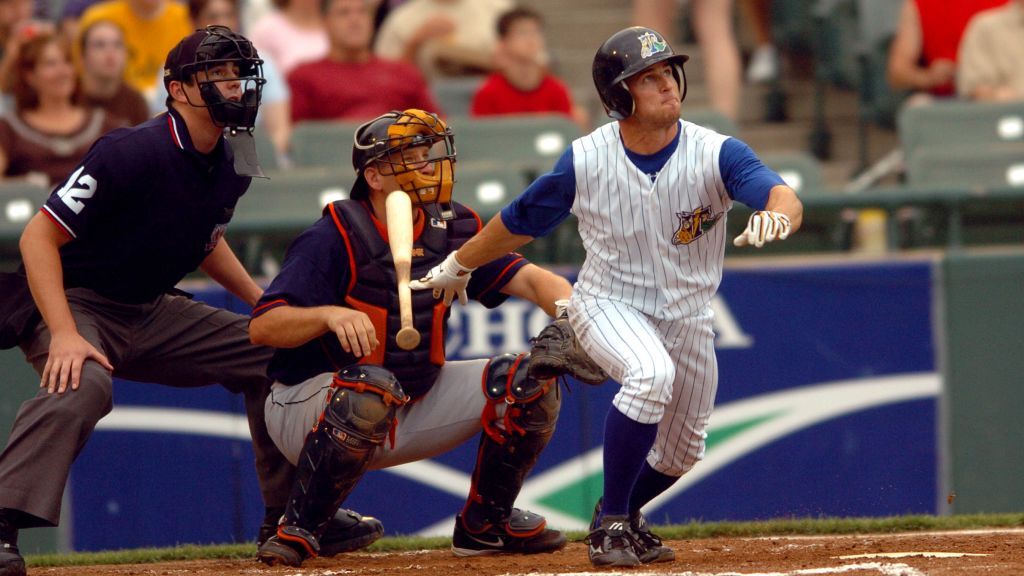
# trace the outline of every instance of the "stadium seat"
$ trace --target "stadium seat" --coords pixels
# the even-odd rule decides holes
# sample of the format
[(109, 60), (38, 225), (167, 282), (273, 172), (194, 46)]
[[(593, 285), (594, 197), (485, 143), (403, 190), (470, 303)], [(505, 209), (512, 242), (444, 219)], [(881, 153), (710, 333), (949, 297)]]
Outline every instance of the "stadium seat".
[(769, 167), (779, 173), (785, 182), (800, 195), (822, 193), (824, 186), (824, 180), (823, 169), (819, 161), (809, 154), (802, 152), (793, 152), (791, 153), (775, 153), (765, 154), (761, 156), (762, 161)]
[(295, 124), (292, 135), (292, 159), (296, 166), (328, 166), (346, 168), (351, 167), (351, 154), (355, 130), (364, 122), (352, 121), (305, 121)]
[(473, 97), (483, 82), (483, 77), (472, 76), (466, 77), (439, 78), (431, 81), (431, 90), (438, 105), (447, 119), (469, 117)]
[(492, 162), (481, 162), (475, 163), (459, 162), (456, 167), (456, 183), (453, 195), (455, 200), (474, 209), (485, 222), (495, 215), (502, 208), (522, 192), (529, 183), (529, 179), (522, 170)]
[(0, 241), (6, 242), (17, 241), (25, 225), (35, 214), (48, 198), (51, 192), (50, 188), (36, 185), (25, 182), (12, 182), (0, 183), (0, 228)]
[(948, 149), (958, 147), (972, 148), (979, 145), (1024, 142), (1024, 103), (937, 102), (931, 105), (904, 109), (899, 116), (899, 132), (905, 155), (910, 159), (922, 148), (943, 148)]
[(949, 148), (929, 147), (919, 149), (907, 159), (907, 183), (912, 186), (921, 186), (972, 189), (990, 187), (1024, 187), (1024, 141), (1020, 142)]
[(739, 128), (735, 122), (716, 110), (708, 108), (700, 109), (691, 109), (684, 103), (682, 108), (681, 115), (682, 119), (715, 131), (721, 134), (731, 136), (739, 136)]
[(491, 117), (453, 120), (451, 124), (454, 133), (459, 162), (500, 161), (507, 166), (513, 166), (524, 170), (530, 178), (549, 170), (575, 138), (581, 135), (579, 127), (567, 116), (555, 114), (540, 114)]

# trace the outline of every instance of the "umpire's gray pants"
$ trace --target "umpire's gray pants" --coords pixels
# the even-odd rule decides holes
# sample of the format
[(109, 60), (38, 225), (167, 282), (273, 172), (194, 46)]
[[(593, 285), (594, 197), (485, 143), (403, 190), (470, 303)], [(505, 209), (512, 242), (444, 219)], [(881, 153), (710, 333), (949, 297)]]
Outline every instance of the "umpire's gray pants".
[[(195, 387), (218, 383), (234, 393), (243, 392), (261, 489), (266, 506), (285, 506), (294, 470), (269, 438), (264, 421), (264, 404), (271, 382), (265, 374), (272, 350), (250, 344), (247, 317), (174, 295), (164, 295), (149, 304), (134, 305), (111, 301), (85, 288), (67, 289), (68, 302), (80, 334), (108, 357), (118, 378), (183, 387)], [(71, 465), (85, 444), (98, 421), (112, 410), (112, 374), (91, 359), (84, 364), (79, 388), (58, 395), (41, 388), (37, 396), (21, 404), (6, 448), (0, 456), (0, 508), (14, 509), (32, 515), (18, 520), (22, 527), (58, 525), (63, 492)], [(40, 375), (48, 358), (50, 332), (42, 321), (20, 347)]]

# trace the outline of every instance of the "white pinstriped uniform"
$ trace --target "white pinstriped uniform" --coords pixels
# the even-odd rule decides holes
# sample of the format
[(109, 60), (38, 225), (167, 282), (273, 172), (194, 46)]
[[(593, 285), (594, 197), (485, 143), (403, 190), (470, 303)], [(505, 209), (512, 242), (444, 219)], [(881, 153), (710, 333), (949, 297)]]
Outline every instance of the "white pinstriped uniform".
[[(725, 214), (732, 205), (719, 172), (719, 153), (726, 136), (684, 121), (680, 144), (654, 180), (637, 168), (623, 151), (618, 122), (609, 123), (572, 143), (577, 188), (572, 210), (579, 220), (580, 233), (587, 253), (570, 301), (569, 318), (585, 350), (622, 386), (612, 402), (621, 412), (640, 423), (661, 423), (647, 462), (659, 472), (679, 477), (703, 457), (706, 425), (713, 407), (718, 377), (713, 342), (711, 300), (721, 281), (726, 237)], [(704, 212), (709, 219), (721, 218), (686, 243), (672, 242), (688, 214)]]

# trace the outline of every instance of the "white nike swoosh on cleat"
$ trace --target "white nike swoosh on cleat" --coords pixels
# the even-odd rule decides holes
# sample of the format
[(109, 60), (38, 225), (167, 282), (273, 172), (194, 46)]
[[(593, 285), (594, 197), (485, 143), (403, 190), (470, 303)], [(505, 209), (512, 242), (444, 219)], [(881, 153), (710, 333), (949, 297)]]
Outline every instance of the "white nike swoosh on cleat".
[(466, 535), (472, 540), (476, 542), (487, 546), (496, 547), (504, 547), (504, 542), (502, 538), (498, 536), (494, 536), (495, 540), (491, 541), (484, 540), (477, 537), (467, 532)]

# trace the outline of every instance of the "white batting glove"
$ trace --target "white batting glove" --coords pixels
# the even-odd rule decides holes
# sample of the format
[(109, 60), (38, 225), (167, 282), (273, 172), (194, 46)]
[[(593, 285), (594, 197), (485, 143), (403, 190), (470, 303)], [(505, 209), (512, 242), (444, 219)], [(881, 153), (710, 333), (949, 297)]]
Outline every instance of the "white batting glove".
[(785, 214), (769, 211), (756, 211), (750, 216), (746, 229), (733, 240), (734, 246), (739, 247), (750, 245), (760, 248), (766, 243), (776, 240), (785, 240), (791, 232), (791, 221)]
[(460, 303), (465, 306), (468, 302), (466, 290), (471, 274), (476, 268), (468, 268), (459, 263), (453, 250), (442, 263), (434, 267), (422, 279), (411, 281), (409, 285), (412, 290), (432, 289), (434, 298), (440, 298), (443, 292), (445, 306), (450, 305), (457, 293)]

